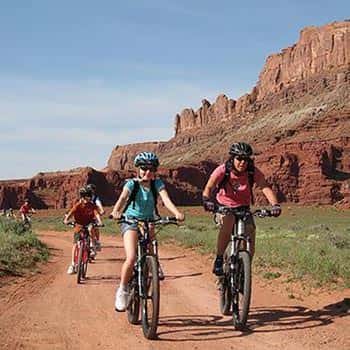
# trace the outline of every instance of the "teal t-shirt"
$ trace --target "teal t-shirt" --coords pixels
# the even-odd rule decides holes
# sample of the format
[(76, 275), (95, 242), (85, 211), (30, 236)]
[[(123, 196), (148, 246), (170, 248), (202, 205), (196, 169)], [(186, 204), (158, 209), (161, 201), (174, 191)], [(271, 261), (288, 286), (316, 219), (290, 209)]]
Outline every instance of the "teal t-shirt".
[[(136, 195), (135, 203), (131, 203), (125, 212), (125, 215), (135, 217), (139, 219), (153, 219), (155, 215), (155, 206), (154, 199), (151, 188), (148, 189), (142, 186), (141, 182), (139, 188), (139, 189)], [(159, 179), (155, 179), (155, 186), (157, 193), (165, 187), (164, 182)], [(128, 191), (130, 195), (132, 191), (134, 186), (133, 179), (129, 179), (124, 186)]]

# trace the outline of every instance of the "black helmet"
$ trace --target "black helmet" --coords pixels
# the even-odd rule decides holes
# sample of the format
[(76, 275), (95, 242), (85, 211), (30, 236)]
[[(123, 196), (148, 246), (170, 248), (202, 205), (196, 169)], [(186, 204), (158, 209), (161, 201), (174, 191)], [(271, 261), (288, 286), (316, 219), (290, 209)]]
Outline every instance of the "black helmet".
[(80, 187), (79, 193), (80, 197), (92, 197), (92, 195), (91, 191), (86, 188), (87, 187), (82, 187), (81, 189)]
[(94, 192), (96, 191), (96, 185), (94, 184), (88, 184), (86, 187), (87, 190)]
[(242, 142), (237, 142), (239, 143), (234, 143), (230, 148), (229, 154), (232, 156), (239, 156), (248, 157), (252, 156), (253, 152), (252, 148), (249, 144)]

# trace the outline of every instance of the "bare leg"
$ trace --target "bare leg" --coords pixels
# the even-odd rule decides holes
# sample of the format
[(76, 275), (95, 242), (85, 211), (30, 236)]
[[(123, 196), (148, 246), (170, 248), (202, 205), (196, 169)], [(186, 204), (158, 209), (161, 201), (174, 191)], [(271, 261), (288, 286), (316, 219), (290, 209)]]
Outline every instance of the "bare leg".
[(137, 231), (133, 230), (127, 230), (123, 236), (125, 253), (126, 253), (126, 259), (122, 266), (121, 273), (121, 279), (120, 286), (126, 288), (127, 284), (130, 279), (132, 275), (134, 264), (136, 260), (137, 238)]
[(234, 223), (235, 218), (231, 215), (226, 215), (222, 217), (222, 225), (221, 225), (217, 240), (217, 253), (218, 257), (223, 255), (230, 240), (232, 230)]

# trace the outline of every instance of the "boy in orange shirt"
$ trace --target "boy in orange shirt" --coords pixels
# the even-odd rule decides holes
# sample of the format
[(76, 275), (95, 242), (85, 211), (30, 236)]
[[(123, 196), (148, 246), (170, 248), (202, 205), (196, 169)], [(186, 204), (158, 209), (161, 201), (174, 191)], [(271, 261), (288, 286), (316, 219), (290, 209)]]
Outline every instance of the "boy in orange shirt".
[(91, 202), (92, 197), (92, 193), (84, 187), (79, 190), (79, 193), (81, 198), (66, 215), (64, 219), (64, 223), (68, 225), (70, 217), (74, 217), (75, 223), (77, 224), (74, 229), (71, 265), (69, 267), (67, 271), (68, 274), (73, 274), (76, 272), (74, 260), (74, 256), (77, 243), (80, 234), (79, 233), (81, 226), (85, 226), (89, 225), (89, 232), (91, 236), (92, 224), (97, 220), (98, 225), (102, 226), (102, 222), (97, 206)]

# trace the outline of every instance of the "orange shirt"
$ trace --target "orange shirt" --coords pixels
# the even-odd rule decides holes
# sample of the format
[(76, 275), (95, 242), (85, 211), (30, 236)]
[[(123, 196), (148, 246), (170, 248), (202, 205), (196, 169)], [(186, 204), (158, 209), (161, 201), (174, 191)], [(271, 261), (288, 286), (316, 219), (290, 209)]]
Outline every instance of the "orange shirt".
[(80, 225), (87, 225), (94, 222), (96, 217), (96, 214), (98, 214), (98, 209), (96, 205), (91, 202), (84, 203), (82, 202), (77, 202), (79, 203), (75, 204), (68, 214), (69, 215), (73, 215), (74, 218), (76, 223)]
[(32, 210), (31, 206), (29, 204), (27, 205), (28, 204), (23, 204), (20, 208), (20, 212), (24, 214), (28, 214), (30, 210), (31, 211)]

